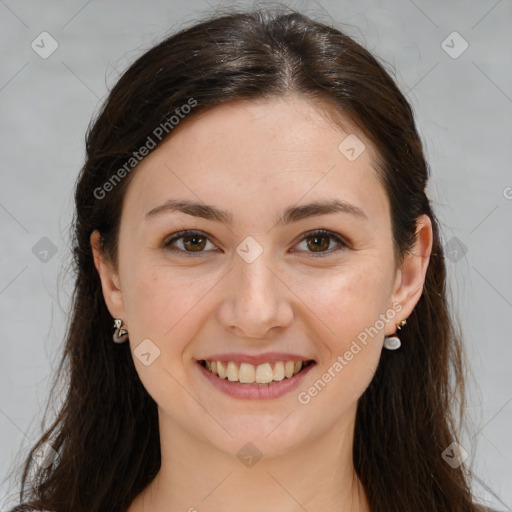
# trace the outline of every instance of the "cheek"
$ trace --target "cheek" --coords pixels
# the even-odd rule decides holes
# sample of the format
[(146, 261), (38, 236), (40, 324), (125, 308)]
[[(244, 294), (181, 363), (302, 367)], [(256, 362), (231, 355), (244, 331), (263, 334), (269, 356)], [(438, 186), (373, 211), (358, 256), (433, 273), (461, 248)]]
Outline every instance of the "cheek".
[(385, 311), (389, 290), (385, 271), (374, 264), (361, 271), (353, 269), (336, 275), (314, 287), (314, 292), (310, 299), (312, 310), (324, 322), (328, 329), (321, 329), (324, 334), (321, 341), (324, 347), (324, 355), (319, 362), (320, 366), (317, 379), (301, 389), (298, 397), (300, 404), (310, 404), (325, 420), (329, 424), (338, 420), (341, 414), (357, 402), (373, 378), (382, 352), (383, 323), (379, 318)]
[[(168, 267), (155, 266), (131, 272), (130, 278), (126, 280), (126, 292), (127, 296), (125, 308), (131, 348), (136, 369), (145, 388), (157, 403), (165, 404), (169, 396), (182, 397), (182, 390), (177, 383), (186, 381), (186, 368), (183, 364), (183, 355), (190, 340), (193, 339), (201, 325), (198, 316), (203, 304), (202, 300), (213, 286), (216, 279), (207, 277), (195, 280), (189, 275), (185, 278), (176, 271), (170, 271)], [(150, 358), (147, 366), (141, 354), (150, 352)], [(151, 344), (142, 345), (143, 340), (151, 339)]]
[[(339, 413), (360, 397), (373, 378), (380, 358), (385, 325), (381, 319), (381, 315), (386, 312), (390, 290), (389, 270), (373, 258), (369, 258), (365, 263), (337, 272), (331, 272), (327, 278), (315, 282), (308, 302), (312, 310), (327, 327), (322, 329), (323, 354), (320, 361), (321, 381), (311, 392), (313, 397), (317, 393), (323, 396), (316, 402)], [(324, 385), (327, 390), (320, 393)]]
[(358, 333), (374, 324), (384, 310), (389, 299), (389, 282), (387, 271), (377, 264), (368, 264), (351, 268), (346, 267), (339, 271), (335, 270), (330, 271), (322, 277), (317, 276), (304, 279), (300, 282), (301, 297), (307, 297), (307, 302), (312, 311), (325, 325), (330, 333), (330, 338), (329, 346), (343, 344), (355, 337)]
[(196, 279), (190, 272), (185, 273), (178, 270), (170, 270), (168, 266), (155, 265), (138, 271), (133, 269), (127, 282), (127, 296), (125, 300), (125, 308), (131, 331), (136, 332), (139, 337), (152, 339), (162, 347), (171, 340), (181, 339), (175, 334), (195, 324), (196, 313), (200, 311), (201, 302), (218, 279), (217, 275), (205, 276), (204, 274)]

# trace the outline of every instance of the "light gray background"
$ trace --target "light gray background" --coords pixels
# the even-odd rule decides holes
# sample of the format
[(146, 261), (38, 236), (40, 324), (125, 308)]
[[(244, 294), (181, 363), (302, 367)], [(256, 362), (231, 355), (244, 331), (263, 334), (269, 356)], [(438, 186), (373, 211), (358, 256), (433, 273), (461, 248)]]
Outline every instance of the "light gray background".
[[(51, 378), (60, 354), (71, 290), (69, 226), (72, 217), (74, 181), (83, 162), (85, 129), (107, 92), (127, 65), (154, 43), (211, 10), (215, 0), (165, 1), (26, 1), (0, 0), (0, 177), (1, 266), (0, 271), (0, 480), (0, 503), (6, 503), (18, 488), (10, 478), (15, 465), (37, 438)], [(447, 262), (455, 306), (463, 326), (472, 377), (468, 410), (475, 423), (463, 443), (475, 471), (486, 485), (501, 497), (494, 500), (481, 483), (475, 484), (475, 493), (501, 510), (512, 510), (512, 379), (511, 375), (512, 281), (512, 149), (512, 72), (510, 64), (512, 41), (512, 4), (511, 0), (453, 1), (339, 1), (287, 3), (322, 21), (336, 23), (396, 69), (398, 83), (412, 102), (434, 176), (428, 190), (442, 224), (445, 243), (455, 236), (468, 250), (460, 260)], [(44, 60), (30, 46), (43, 30), (49, 32), (60, 46), (51, 56)], [(470, 46), (457, 58), (450, 57), (440, 44), (456, 30)], [(32, 252), (35, 244), (45, 236), (56, 246), (58, 252), (43, 262)], [(454, 53), (463, 47), (457, 37), (446, 40)]]

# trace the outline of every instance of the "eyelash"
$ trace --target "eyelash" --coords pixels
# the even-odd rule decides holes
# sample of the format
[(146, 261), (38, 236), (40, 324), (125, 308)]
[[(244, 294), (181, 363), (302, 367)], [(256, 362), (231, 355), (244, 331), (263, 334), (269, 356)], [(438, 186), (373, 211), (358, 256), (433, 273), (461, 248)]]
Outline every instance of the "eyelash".
[[(319, 229), (305, 234), (299, 241), (299, 243), (311, 238), (320, 237), (332, 238), (339, 245), (336, 248), (317, 253), (308, 251), (312, 257), (319, 257), (321, 258), (348, 247), (350, 245), (339, 236), (327, 230)], [(170, 240), (164, 243), (164, 247), (174, 252), (187, 254), (187, 256), (197, 257), (206, 252), (211, 252), (209, 251), (199, 251), (195, 253), (174, 247), (173, 243), (183, 238), (197, 236), (204, 238), (211, 242), (208, 236), (204, 233), (200, 231), (190, 230), (176, 232)]]

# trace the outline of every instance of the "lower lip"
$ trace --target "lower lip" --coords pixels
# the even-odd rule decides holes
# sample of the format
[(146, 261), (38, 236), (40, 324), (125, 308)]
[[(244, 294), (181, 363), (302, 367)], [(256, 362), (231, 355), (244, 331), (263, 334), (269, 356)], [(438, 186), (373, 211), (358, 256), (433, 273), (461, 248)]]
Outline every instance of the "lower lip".
[(208, 370), (199, 362), (196, 362), (202, 373), (217, 389), (230, 396), (238, 399), (251, 400), (265, 400), (278, 398), (296, 389), (304, 378), (315, 365), (315, 363), (311, 363), (301, 371), (290, 378), (285, 378), (280, 381), (274, 381), (270, 384), (244, 384), (237, 382), (233, 382), (226, 379), (222, 379)]

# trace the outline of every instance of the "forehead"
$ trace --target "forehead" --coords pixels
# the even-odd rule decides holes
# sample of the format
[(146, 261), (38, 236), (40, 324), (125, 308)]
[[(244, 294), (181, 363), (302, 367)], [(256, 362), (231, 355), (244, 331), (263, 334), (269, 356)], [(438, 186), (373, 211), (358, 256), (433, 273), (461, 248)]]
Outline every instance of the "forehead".
[(294, 96), (263, 101), (239, 101), (220, 105), (186, 119), (174, 129), (170, 137), (139, 164), (127, 192), (125, 203), (132, 205), (138, 218), (157, 204), (171, 197), (180, 197), (212, 203), (217, 202), (227, 209), (251, 205), (253, 215), (276, 210), (276, 202), (283, 206), (305, 200), (339, 198), (360, 206), (364, 204), (370, 215), (387, 212), (387, 200), (375, 167), (375, 151), (363, 133), (354, 129), (348, 121), (343, 123), (343, 128), (326, 118), (325, 114), (309, 101)]

